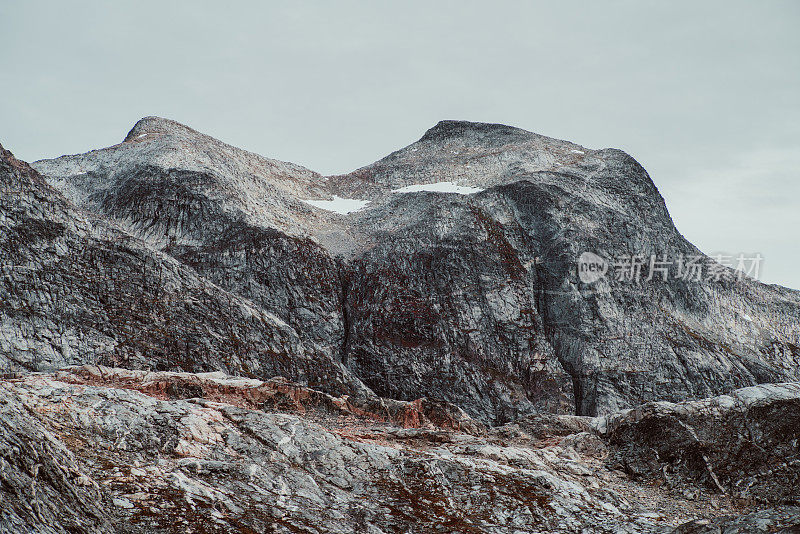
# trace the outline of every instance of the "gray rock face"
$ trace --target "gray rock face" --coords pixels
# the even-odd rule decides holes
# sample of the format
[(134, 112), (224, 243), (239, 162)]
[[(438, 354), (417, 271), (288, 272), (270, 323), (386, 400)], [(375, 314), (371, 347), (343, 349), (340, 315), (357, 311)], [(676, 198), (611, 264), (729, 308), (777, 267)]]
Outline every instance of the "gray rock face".
[(93, 215), (79, 209), (51, 187), (32, 169), (3, 150), (0, 159), (0, 187), (4, 192), (0, 201), (0, 250), (2, 254), (3, 279), (0, 288), (0, 367), (4, 372), (48, 369), (89, 362), (138, 368), (201, 371), (219, 370), (265, 377), (285, 375), (338, 392), (358, 393), (367, 390), (315, 343), (302, 340), (289, 325), (242, 296), (227, 292), (185, 265)]
[[(349, 404), (346, 398), (335, 398), (285, 381), (260, 381), (213, 373), (201, 374), (133, 371), (90, 366), (0, 382), (3, 400), (0, 422), (5, 450), (3, 476), (15, 489), (5, 490), (0, 526), (14, 533), (37, 528), (44, 532), (100, 532), (111, 523), (117, 532), (665, 532), (690, 520), (728, 521), (736, 506), (724, 497), (704, 496), (692, 502), (651, 487), (649, 496), (603, 465), (606, 444), (591, 429), (599, 421), (571, 416), (551, 416), (551, 420), (508, 425), (488, 432), (463, 420), (465, 432), (434, 425), (425, 419), (405, 418), (402, 426)], [(407, 415), (417, 409), (408, 403)]]
[(42, 533), (71, 532), (101, 533), (108, 531), (110, 525), (102, 511), (99, 487), (80, 470), (78, 461), (68, 449), (30, 410), (29, 406), (20, 398), (4, 388), (0, 404), (0, 480), (2, 484), (2, 497), (0, 501), (0, 529), (4, 532), (31, 532), (35, 530)]
[(713, 520), (703, 519), (695, 520), (684, 525), (675, 530), (675, 534), (727, 534), (750, 533), (766, 533), (795, 534), (800, 528), (800, 507), (778, 507), (739, 516), (724, 517)]
[(771, 503), (800, 503), (800, 383), (761, 385), (738, 390), (723, 396), (677, 404), (661, 402), (649, 403), (628, 412), (610, 417), (607, 425), (609, 438), (615, 449), (611, 462), (622, 466), (632, 476), (659, 480), (669, 485), (689, 482), (732, 494), (739, 498)]
[[(148, 118), (139, 122), (119, 146), (33, 164), (48, 181), (79, 206), (99, 215), (233, 295), (244, 298), (288, 325), (302, 342), (344, 366), (379, 395), (406, 400), (439, 395), (487, 423), (500, 423), (534, 412), (603, 414), (654, 399), (675, 400), (705, 397), (756, 383), (798, 379), (800, 298), (795, 291), (738, 278), (695, 282), (678, 279), (674, 264), (668, 280), (655, 279), (636, 283), (607, 276), (591, 286), (578, 280), (575, 261), (584, 250), (614, 258), (638, 254), (674, 258), (701, 254), (675, 230), (663, 201), (646, 172), (630, 156), (616, 150), (594, 150), (501, 125), (445, 121), (428, 131), (419, 141), (351, 174), (325, 178), (303, 168), (246, 153), (166, 119)], [(303, 202), (342, 197), (369, 202), (364, 209), (345, 215)], [(449, 181), (476, 193), (392, 192), (399, 189)]]
[[(401, 403), (386, 400), (382, 412), (283, 380), (262, 381), (213, 373), (202, 374), (142, 371), (86, 366), (0, 381), (0, 434), (2, 490), (0, 529), (6, 532), (110, 532), (173, 532), (648, 532), (753, 532), (797, 525), (797, 507), (778, 507), (757, 511), (728, 496), (704, 489), (689, 498), (677, 488), (636, 483), (606, 465), (615, 458), (623, 422), (636, 420), (632, 412), (615, 420), (561, 415), (535, 416), (488, 430), (461, 412), (423, 402)], [(761, 421), (762, 426), (780, 424), (780, 407), (787, 398), (797, 399), (798, 387), (778, 386), (734, 392), (730, 398), (749, 399), (770, 414)], [(697, 434), (712, 434), (721, 446), (740, 439), (742, 429), (707, 419), (695, 421)], [(684, 430), (673, 424), (662, 431), (664, 441), (682, 441)], [(773, 444), (754, 434), (752, 443)], [(705, 401), (707, 405), (720, 404), (719, 398)], [(639, 447), (625, 454), (640, 455)]]
[[(369, 226), (378, 237), (378, 246), (366, 253), (365, 263), (400, 264), (404, 278), (396, 285), (408, 287), (407, 279), (422, 278), (428, 284), (416, 291), (430, 301), (429, 310), (445, 309), (444, 318), (430, 317), (447, 334), (431, 336), (449, 341), (463, 331), (471, 334), (448, 344), (441, 353), (462, 355), (453, 367), (470, 370), (478, 360), (504, 378), (488, 385), (477, 381), (479, 391), (492, 391), (492, 384), (526, 379), (521, 369), (538, 370), (531, 360), (557, 362), (573, 381), (572, 393), (577, 413), (592, 414), (614, 411), (648, 399), (678, 400), (708, 396), (759, 382), (798, 378), (798, 293), (748, 280), (687, 282), (677, 278), (674, 265), (667, 281), (656, 279), (638, 284), (607, 277), (590, 286), (579, 281), (575, 260), (585, 250), (614, 258), (635, 254), (675, 257), (701, 254), (675, 230), (661, 198), (646, 172), (629, 156), (617, 150), (593, 151), (505, 126), (449, 122), (434, 127), (420, 141), (368, 167), (335, 181), (346, 191), (379, 191), (408, 184), (449, 180), (487, 190), (469, 196), (422, 193), (394, 198), (353, 215), (355, 225)], [(396, 342), (376, 360), (388, 370), (403, 369), (420, 358)], [(363, 298), (357, 302), (363, 313), (379, 322), (390, 310), (390, 304)], [(543, 380), (525, 382), (526, 400), (535, 402)], [(375, 364), (374, 352), (369, 346), (361, 358)], [(491, 337), (496, 333), (504, 339), (499, 350)], [(557, 371), (548, 371), (554, 382), (564, 384)], [(509, 408), (515, 404), (506, 399), (492, 404)], [(426, 383), (418, 370), (412, 384)], [(436, 258), (407, 266), (409, 259)], [(457, 392), (474, 400), (474, 394)]]

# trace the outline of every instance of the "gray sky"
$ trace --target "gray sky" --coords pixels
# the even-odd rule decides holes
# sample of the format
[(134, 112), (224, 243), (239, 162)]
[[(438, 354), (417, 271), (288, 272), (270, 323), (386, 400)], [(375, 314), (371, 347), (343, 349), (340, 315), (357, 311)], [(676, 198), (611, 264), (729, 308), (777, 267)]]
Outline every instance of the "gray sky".
[(662, 193), (680, 231), (707, 253), (761, 252), (764, 257), (761, 279), (800, 289), (800, 29), (800, 1), (748, 1), (468, 2), (168, 2), (6, 2), (0, 3), (0, 143), (28, 161), (112, 145), (120, 141), (137, 119), (150, 114), (172, 118), (235, 145), (269, 156), (299, 163), (324, 174), (341, 173), (363, 166), (415, 140), (441, 118), (506, 123), (594, 148), (620, 147), (644, 164)]

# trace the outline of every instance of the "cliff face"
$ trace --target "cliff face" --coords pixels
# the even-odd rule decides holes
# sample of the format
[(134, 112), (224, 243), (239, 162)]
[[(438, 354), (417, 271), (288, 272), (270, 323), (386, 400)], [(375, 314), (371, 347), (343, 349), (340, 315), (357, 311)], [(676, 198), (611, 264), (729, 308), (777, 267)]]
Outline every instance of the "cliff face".
[[(614, 279), (614, 269), (594, 284), (583, 284), (576, 273), (577, 258), (587, 250), (612, 260), (637, 255), (670, 260), (702, 254), (675, 230), (663, 201), (646, 172), (629, 156), (617, 150), (594, 151), (504, 126), (447, 122), (434, 127), (418, 142), (366, 168), (335, 180), (342, 190), (374, 194), (376, 207), (356, 213), (354, 225), (368, 225), (379, 244), (361, 258), (365, 263), (402, 264), (403, 277), (421, 280), (415, 290), (446, 318), (432, 317), (430, 323), (446, 324), (430, 338), (450, 342), (434, 360), (446, 362), (452, 353), (462, 356), (454, 366), (461, 369), (484, 365), (492, 370), (483, 374), (526, 381), (524, 369), (545, 371), (565, 391), (556, 366), (571, 376), (576, 413), (593, 414), (613, 411), (649, 399), (679, 400), (716, 394), (749, 384), (798, 378), (798, 293), (744, 279), (688, 281), (678, 278), (678, 265), (670, 266), (666, 282), (660, 275), (647, 282), (646, 264), (640, 282)], [(424, 193), (379, 197), (386, 189), (427, 182), (453, 181), (485, 190), (468, 196)], [(422, 350), (394, 345), (378, 360), (389, 370), (417, 361)], [(357, 302), (363, 316), (385, 318), (390, 306), (366, 297)], [(540, 376), (522, 385), (526, 400), (534, 402), (544, 380)], [(422, 387), (426, 380), (417, 373), (405, 387)], [(374, 364), (373, 349), (359, 352), (362, 361)], [(479, 391), (492, 391), (496, 381), (478, 384)], [(410, 284), (402, 279), (394, 293)], [(386, 276), (375, 284), (393, 283)]]
[[(698, 256), (705, 266), (710, 261), (678, 233), (652, 180), (633, 158), (618, 150), (594, 150), (506, 126), (452, 121), (439, 123), (415, 143), (349, 175), (324, 177), (301, 167), (256, 156), (165, 119), (147, 118), (136, 124), (123, 143), (102, 150), (35, 163), (34, 167), (71, 201), (224, 291), (279, 319), (300, 343), (334, 365), (340, 364), (379, 395), (406, 400), (438, 395), (488, 423), (502, 423), (532, 411), (600, 415), (648, 401), (706, 397), (757, 383), (798, 379), (800, 298), (796, 292), (731, 275), (694, 281), (679, 278), (677, 259)], [(617, 280), (614, 266), (596, 283), (582, 283), (575, 268), (582, 252), (592, 252), (612, 261), (638, 255), (643, 258), (641, 281)], [(671, 262), (666, 272), (646, 281), (650, 256)], [(305, 381), (307, 376), (287, 367), (287, 377)], [(98, 362), (96, 353), (84, 351), (83, 362)], [(361, 209), (345, 214), (348, 198)]]
[(232, 373), (262, 376), (288, 375), (338, 391), (357, 392), (365, 388), (316, 344), (301, 339), (289, 324), (242, 296), (227, 292), (186, 265), (138, 239), (106, 219), (77, 207), (53, 188), (34, 170), (4, 150), (0, 162), (0, 186), (4, 191), (0, 203), (0, 248), (2, 252), (3, 282), (0, 291), (0, 365), (3, 372), (43, 370), (90, 362), (134, 368), (161, 369), (179, 368), (190, 371), (224, 370)]
[[(11, 532), (580, 532), (768, 532), (800, 523), (797, 416), (800, 357), (800, 292), (766, 285), (717, 267), (678, 233), (652, 180), (634, 159), (619, 150), (594, 150), (502, 125), (444, 121), (415, 143), (351, 174), (329, 177), (237, 149), (172, 121), (151, 117), (138, 122), (120, 145), (26, 165), (0, 146), (0, 453), (0, 530)], [(689, 258), (704, 268), (699, 279), (686, 275)], [(579, 258), (589, 259), (596, 271), (579, 271)], [(661, 262), (649, 277), (650, 256)]]

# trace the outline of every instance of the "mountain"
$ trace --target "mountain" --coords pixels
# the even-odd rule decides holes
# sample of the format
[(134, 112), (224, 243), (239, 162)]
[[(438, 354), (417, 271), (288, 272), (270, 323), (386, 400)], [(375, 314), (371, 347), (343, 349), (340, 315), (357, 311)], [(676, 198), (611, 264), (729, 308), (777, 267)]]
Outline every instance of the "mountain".
[(0, 186), (4, 192), (0, 201), (0, 247), (3, 269), (3, 283), (0, 287), (0, 367), (4, 372), (49, 370), (89, 362), (133, 368), (162, 369), (178, 368), (195, 372), (222, 370), (233, 373), (266, 376), (286, 374), (311, 384), (323, 382), (328, 389), (355, 393), (365, 389), (349, 372), (313, 343), (303, 341), (287, 323), (243, 297), (224, 290), (181, 262), (129, 234), (115, 224), (82, 209), (48, 184), (35, 170), (3, 149), (0, 160)]
[[(627, 256), (670, 258), (704, 256), (678, 233), (652, 180), (635, 160), (619, 150), (594, 150), (502, 125), (445, 121), (430, 129), (419, 141), (373, 164), (343, 176), (324, 177), (300, 167), (268, 159), (231, 147), (172, 121), (151, 117), (139, 121), (121, 144), (101, 150), (34, 163), (33, 167), (77, 206), (99, 216), (235, 296), (242, 297), (286, 323), (300, 340), (348, 370), (379, 396), (410, 400), (424, 396), (440, 396), (487, 423), (503, 423), (536, 411), (593, 415), (609, 413), (651, 400), (679, 400), (710, 396), (754, 384), (800, 378), (800, 293), (727, 274), (719, 280), (682, 280), (672, 264), (667, 277), (637, 283), (608, 276), (591, 285), (581, 282), (576, 269), (579, 256), (588, 250), (611, 260)], [(361, 209), (343, 215), (344, 198), (360, 202)], [(305, 380), (290, 371), (287, 378)]]
[(443, 120), (410, 145), (348, 175), (328, 176), (236, 148), (168, 119), (147, 116), (113, 147), (26, 164), (0, 146), (0, 370), (1, 530), (12, 532), (578, 532), (701, 532), (779, 530), (800, 522), (798, 404), (800, 376), (800, 292), (759, 282), (703, 254), (678, 232), (652, 179), (632, 157), (616, 149), (595, 150), (503, 125)]

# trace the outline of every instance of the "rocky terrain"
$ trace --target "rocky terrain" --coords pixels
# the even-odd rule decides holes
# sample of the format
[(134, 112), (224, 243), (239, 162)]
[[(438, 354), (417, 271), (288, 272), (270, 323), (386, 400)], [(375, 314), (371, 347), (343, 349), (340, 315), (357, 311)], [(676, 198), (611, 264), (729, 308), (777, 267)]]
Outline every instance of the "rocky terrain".
[[(17, 532), (739, 532), (791, 530), (800, 520), (800, 292), (754, 280), (714, 263), (679, 234), (650, 176), (631, 156), (614, 149), (594, 150), (502, 125), (443, 121), (411, 145), (348, 175), (325, 177), (304, 168), (239, 150), (173, 121), (150, 116), (138, 122), (120, 145), (28, 165), (0, 147), (0, 362), (1, 530)], [(609, 262), (607, 275), (587, 283), (576, 268), (582, 252), (593, 252)], [(664, 258), (655, 276), (633, 276), (617, 258)], [(694, 258), (707, 268), (699, 278), (687, 276), (678, 258)]]
[[(742, 526), (724, 532), (772, 532), (800, 524), (798, 501), (800, 385), (755, 386), (713, 399), (675, 404), (658, 403), (609, 417), (532, 415), (502, 426), (487, 428), (455, 408), (424, 400), (367, 407), (281, 379), (263, 381), (214, 373), (153, 372), (83, 366), (48, 374), (35, 373), (3, 381), (0, 405), (3, 499), (0, 527), (10, 532), (493, 532), (671, 532), (720, 532), (730, 524)], [(769, 454), (758, 454), (762, 444), (770, 446)]]

